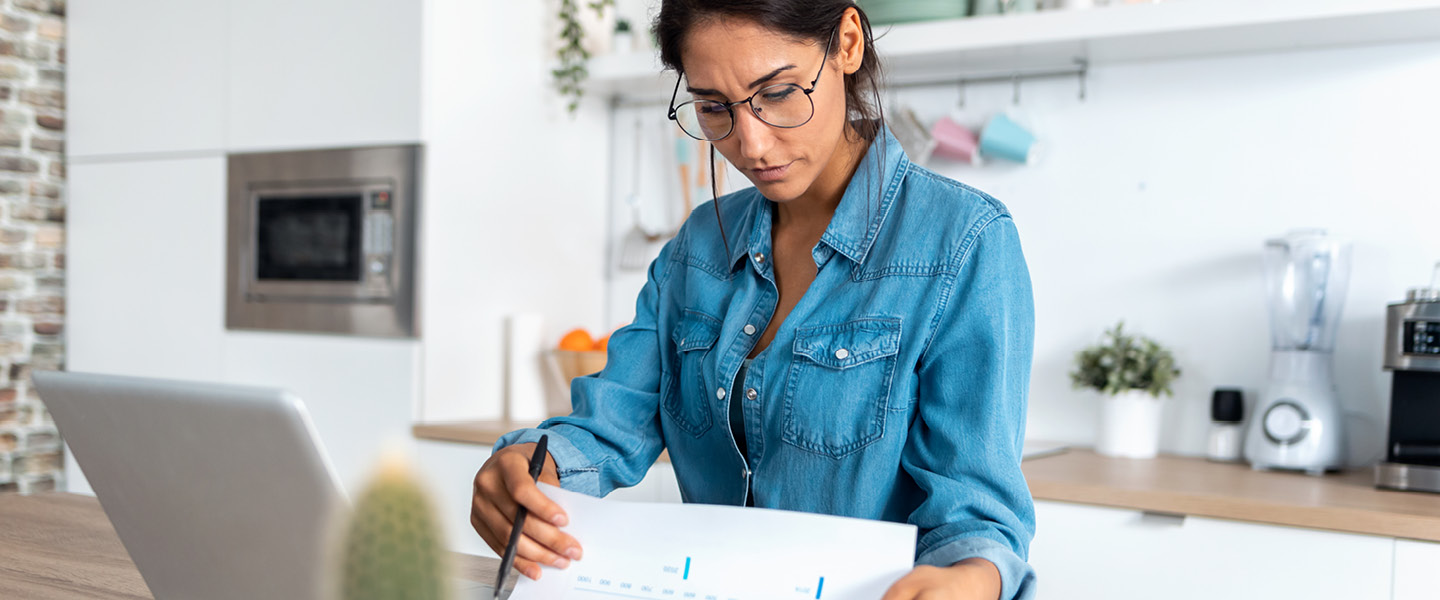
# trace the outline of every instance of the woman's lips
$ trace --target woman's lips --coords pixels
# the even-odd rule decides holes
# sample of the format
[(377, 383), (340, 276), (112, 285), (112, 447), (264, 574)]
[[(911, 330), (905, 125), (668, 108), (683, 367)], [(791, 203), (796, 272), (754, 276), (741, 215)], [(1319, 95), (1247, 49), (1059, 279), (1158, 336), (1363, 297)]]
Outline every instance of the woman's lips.
[(751, 170), (759, 181), (770, 182), (778, 181), (784, 178), (791, 163), (766, 169), (753, 169)]

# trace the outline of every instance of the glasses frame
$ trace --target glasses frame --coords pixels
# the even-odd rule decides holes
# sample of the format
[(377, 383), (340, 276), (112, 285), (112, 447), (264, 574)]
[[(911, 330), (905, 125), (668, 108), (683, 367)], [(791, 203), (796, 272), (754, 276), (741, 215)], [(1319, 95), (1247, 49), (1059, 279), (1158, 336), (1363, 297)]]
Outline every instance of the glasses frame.
[[(838, 24), (832, 31), (828, 39), (822, 62), (815, 77), (807, 88), (791, 83), (777, 84), (764, 87), (745, 99), (729, 102), (722, 102), (711, 100), (691, 100), (675, 106), (681, 80), (685, 77), (683, 72), (679, 75), (669, 103), (668, 119), (672, 121), (688, 136), (701, 141), (716, 142), (728, 138), (734, 131), (736, 119), (734, 107), (741, 104), (747, 104), (753, 116), (768, 126), (784, 129), (797, 128), (806, 125), (814, 117), (814, 104), (811, 96), (823, 74), (835, 35), (838, 31)], [(800, 89), (811, 103), (811, 114), (803, 123), (787, 126), (776, 125), (768, 121), (757, 112), (752, 99), (770, 89), (784, 86), (794, 86)], [(719, 104), (725, 108), (730, 118), (730, 129), (719, 138), (712, 139), (700, 138), (691, 133), (678, 123), (678, 112), (686, 105), (704, 102)]]

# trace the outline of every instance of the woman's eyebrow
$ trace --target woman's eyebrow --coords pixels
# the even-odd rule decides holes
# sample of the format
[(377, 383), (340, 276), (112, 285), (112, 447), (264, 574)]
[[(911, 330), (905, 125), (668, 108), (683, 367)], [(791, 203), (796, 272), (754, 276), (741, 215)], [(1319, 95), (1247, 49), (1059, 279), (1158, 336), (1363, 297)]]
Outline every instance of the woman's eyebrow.
[[(769, 81), (785, 71), (797, 68), (795, 64), (790, 64), (778, 68), (756, 80), (749, 85), (749, 89), (754, 89), (764, 83)], [(690, 87), (687, 82), (686, 90), (693, 95), (706, 95), (723, 96), (717, 91), (712, 89), (698, 88)]]

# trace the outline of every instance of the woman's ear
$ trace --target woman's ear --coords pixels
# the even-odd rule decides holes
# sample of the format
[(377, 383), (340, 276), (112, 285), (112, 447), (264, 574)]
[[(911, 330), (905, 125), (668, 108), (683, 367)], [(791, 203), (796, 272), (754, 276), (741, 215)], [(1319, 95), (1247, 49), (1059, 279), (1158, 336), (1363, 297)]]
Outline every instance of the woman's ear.
[(838, 35), (839, 51), (838, 56), (843, 73), (847, 75), (852, 74), (859, 70), (866, 50), (863, 29), (858, 11), (854, 8), (847, 8), (840, 23)]

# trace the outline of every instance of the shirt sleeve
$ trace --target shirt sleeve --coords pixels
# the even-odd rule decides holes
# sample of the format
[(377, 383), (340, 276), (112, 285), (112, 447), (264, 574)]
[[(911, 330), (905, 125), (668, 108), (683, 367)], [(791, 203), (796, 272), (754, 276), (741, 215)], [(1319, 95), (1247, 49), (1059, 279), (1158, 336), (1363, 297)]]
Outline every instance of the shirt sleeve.
[(534, 428), (514, 431), (502, 436), (494, 446), (497, 451), (509, 445), (537, 442), (542, 434), (549, 434), (548, 449), (556, 464), (561, 488), (602, 498), (616, 488), (636, 485), (641, 481), (664, 448), (659, 419), (661, 350), (657, 323), (660, 291), (671, 264), (670, 257), (678, 236), (663, 248), (658, 258), (650, 265), (646, 283), (638, 297), (634, 321), (612, 334), (608, 346), (606, 367), (599, 373), (576, 378), (571, 383), (572, 414), (551, 418)]
[(1030, 280), (1015, 226), (1008, 215), (1002, 214), (984, 224), (959, 248), (958, 271), (937, 317), (928, 345), (918, 363), (917, 411), (901, 461), (902, 467), (926, 493), (926, 498), (908, 519), (921, 530), (916, 563), (944, 567), (975, 556), (994, 563), (1002, 576), (1002, 599), (1034, 597), (1035, 573), (1027, 562), (1029, 544), (1034, 534), (1034, 506), (1020, 466), (1033, 345), (1034, 313)]

